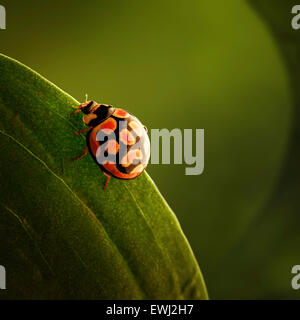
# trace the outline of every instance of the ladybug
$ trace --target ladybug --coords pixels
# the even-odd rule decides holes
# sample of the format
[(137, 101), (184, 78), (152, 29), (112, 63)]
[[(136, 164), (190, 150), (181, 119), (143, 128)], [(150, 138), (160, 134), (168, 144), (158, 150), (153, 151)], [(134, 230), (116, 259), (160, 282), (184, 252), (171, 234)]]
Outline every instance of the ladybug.
[(87, 128), (73, 133), (77, 135), (84, 132), (88, 132), (86, 136), (86, 145), (83, 154), (73, 159), (75, 161), (84, 157), (89, 151), (94, 160), (107, 177), (104, 187), (105, 190), (111, 177), (128, 180), (138, 177), (145, 169), (148, 163), (150, 155), (150, 143), (146, 127), (134, 116), (125, 110), (111, 106), (113, 105), (99, 104), (94, 101), (87, 101), (77, 106), (72, 106), (77, 109), (71, 115), (81, 112), (83, 113), (83, 121)]

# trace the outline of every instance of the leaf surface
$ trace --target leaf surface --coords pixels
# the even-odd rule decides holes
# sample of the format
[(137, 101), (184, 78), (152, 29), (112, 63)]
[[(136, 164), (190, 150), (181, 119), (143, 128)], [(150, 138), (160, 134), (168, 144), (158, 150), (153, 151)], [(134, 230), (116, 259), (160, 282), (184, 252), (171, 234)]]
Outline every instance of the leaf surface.
[(80, 115), (70, 117), (73, 105), (79, 105), (76, 100), (27, 67), (5, 56), (0, 54), (0, 220), (0, 263), (7, 268), (7, 290), (0, 292), (0, 298), (30, 298), (119, 299), (207, 299), (205, 285), (196, 260), (175, 216), (148, 175), (144, 173), (138, 178), (132, 181), (111, 180), (107, 190), (103, 190), (105, 177), (89, 155), (73, 163), (72, 158), (82, 153), (85, 143), (85, 135), (74, 136), (73, 132), (84, 128)]

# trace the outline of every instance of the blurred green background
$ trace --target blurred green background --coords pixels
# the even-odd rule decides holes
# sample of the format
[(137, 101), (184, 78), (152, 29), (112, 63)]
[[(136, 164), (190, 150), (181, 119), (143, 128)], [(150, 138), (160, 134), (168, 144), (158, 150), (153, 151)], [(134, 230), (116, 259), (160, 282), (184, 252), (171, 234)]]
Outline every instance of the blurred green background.
[[(295, 237), (289, 238), (289, 228), (297, 222), (284, 206), (280, 207), (279, 219), (275, 219), (267, 209), (277, 189), (287, 154), (293, 119), (293, 93), (289, 80), (289, 73), (277, 43), (263, 17), (247, 1), (201, 0), (104, 1), (54, 0), (1, 0), (7, 11), (7, 31), (0, 30), (0, 51), (28, 65), (80, 101), (84, 100), (85, 93), (97, 101), (126, 108), (139, 117), (148, 128), (205, 128), (205, 172), (199, 176), (185, 176), (185, 165), (149, 165), (148, 171), (177, 216), (200, 264), (212, 299), (295, 298), (300, 297), (290, 286), (292, 266), (300, 263)], [(276, 1), (263, 1), (270, 10)], [(287, 6), (287, 20), (291, 7)], [(299, 242), (300, 234), (294, 233)]]

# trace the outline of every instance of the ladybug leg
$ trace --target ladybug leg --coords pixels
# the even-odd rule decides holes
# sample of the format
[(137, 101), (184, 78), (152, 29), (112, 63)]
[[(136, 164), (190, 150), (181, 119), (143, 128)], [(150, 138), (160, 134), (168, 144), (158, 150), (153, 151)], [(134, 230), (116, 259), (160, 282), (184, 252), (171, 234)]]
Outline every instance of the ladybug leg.
[(76, 135), (77, 135), (84, 132), (88, 131), (92, 129), (92, 127), (91, 127), (84, 129), (73, 133)]
[(85, 146), (85, 148), (83, 154), (80, 155), (73, 159), (73, 161), (76, 161), (82, 158), (87, 154), (88, 150), (88, 146)]
[(70, 114), (73, 115), (81, 111), (80, 105), (79, 107), (73, 106), (72, 107), (72, 108), (76, 108), (77, 110), (74, 111)]
[(104, 174), (107, 178), (107, 179), (104, 186), (104, 190), (106, 190), (108, 183), (110, 180), (111, 176), (105, 173)]

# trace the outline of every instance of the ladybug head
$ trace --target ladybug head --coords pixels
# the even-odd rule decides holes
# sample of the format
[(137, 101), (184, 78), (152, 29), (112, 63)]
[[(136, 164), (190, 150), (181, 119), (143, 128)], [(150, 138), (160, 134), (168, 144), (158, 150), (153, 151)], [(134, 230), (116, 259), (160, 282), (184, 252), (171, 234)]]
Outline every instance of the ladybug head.
[(97, 125), (101, 122), (108, 118), (114, 112), (114, 108), (110, 105), (100, 104), (94, 101), (87, 101), (87, 102), (80, 104), (72, 114), (72, 115), (77, 113), (81, 111), (84, 113), (83, 117), (83, 121), (86, 125), (93, 126)]
[(86, 115), (91, 113), (94, 108), (94, 107), (98, 105), (97, 102), (93, 101), (85, 101), (87, 102), (80, 104), (78, 107), (72, 106), (77, 109), (73, 113), (72, 111), (72, 115), (77, 113), (81, 111), (85, 114), (86, 114)]
[(89, 114), (97, 104), (97, 102), (93, 101), (88, 101), (79, 105), (79, 109), (85, 114)]

